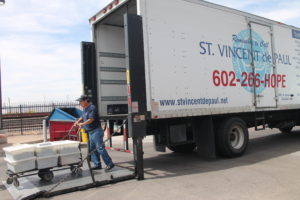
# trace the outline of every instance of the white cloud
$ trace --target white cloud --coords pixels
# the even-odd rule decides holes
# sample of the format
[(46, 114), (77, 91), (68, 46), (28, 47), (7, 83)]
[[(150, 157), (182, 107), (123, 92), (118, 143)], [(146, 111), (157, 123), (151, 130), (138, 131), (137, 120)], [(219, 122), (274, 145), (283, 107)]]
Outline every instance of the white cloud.
[(2, 69), (3, 97), (5, 101), (9, 96), (12, 100), (23, 101), (37, 100), (42, 98), (46, 94), (49, 98), (56, 99), (65, 98), (67, 95), (72, 96), (77, 96), (81, 93), (80, 54), (80, 50), (79, 45), (71, 44), (66, 44), (62, 45), (54, 40), (43, 38), (39, 38), (36, 43), (32, 42), (38, 38), (23, 37), (16, 39), (18, 38), (10, 37), (4, 42), (0, 42), (0, 46), (6, 50), (2, 53)]
[(7, 1), (5, 5), (0, 8), (0, 53), (2, 64), (2, 83), (3, 101), (7, 102), (9, 97), (12, 103), (17, 102), (43, 101), (46, 97), (48, 101), (56, 100), (75, 99), (81, 92), (80, 41), (86, 40), (86, 36), (90, 34), (88, 19), (101, 9), (105, 5), (110, 1), (106, 0), (104, 1), (98, 0), (51, 0), (51, 2), (47, 2), (39, 0), (20, 0), (16, 1)]
[(258, 3), (262, 4), (267, 1), (270, 1), (268, 0), (211, 0), (209, 1), (220, 5), (221, 5), (236, 9), (243, 9), (247, 8), (247, 6), (253, 5)]
[(283, 1), (277, 0), (246, 0), (242, 1), (238, 0), (211, 0), (211, 3), (212, 2), (229, 7), (242, 10), (251, 13), (268, 18), (274, 20), (289, 24), (290, 22), (295, 26), (300, 26), (300, 22), (296, 22), (297, 20), (300, 21), (300, 1), (298, 0)]
[[(4, 30), (8, 30), (16, 32), (26, 32), (45, 33), (66, 33), (67, 29), (63, 25), (67, 23), (63, 21), (65, 20), (60, 20), (56, 17), (43, 14), (43, 15), (39, 14), (25, 13), (20, 13), (22, 14), (17, 14), (13, 16), (2, 17), (1, 22), (2, 20), (1, 27)], [(54, 21), (59, 21), (54, 27), (51, 23), (56, 22)], [(42, 18), (44, 20), (38, 20)], [(51, 20), (52, 22), (50, 23)]]
[[(265, 17), (279, 21), (287, 23), (292, 20), (296, 20), (296, 19), (300, 20), (300, 1), (291, 1), (287, 2), (283, 1), (278, 3), (275, 8), (271, 9), (267, 9), (263, 11), (259, 12), (259, 14)], [(292, 25), (299, 26), (300, 26), (300, 23), (296, 24), (294, 24)]]
[(297, 9), (282, 9), (274, 11), (267, 12), (265, 13), (261, 13), (261, 15), (267, 18), (273, 19), (279, 21), (285, 21), (293, 19), (298, 18), (300, 17), (300, 10), (299, 8)]
[[(74, 26), (79, 25), (82, 23), (88, 23), (88, 18), (96, 12), (96, 7), (101, 8), (97, 6), (93, 6), (93, 4), (101, 6), (98, 0), (78, 1), (80, 0), (51, 0), (51, 3), (45, 3), (45, 1), (37, 0), (21, 0), (17, 1), (8, 1), (4, 8), (0, 8), (4, 10), (1, 14), (1, 23), (0, 27), (6, 30), (18, 31), (33, 32), (56, 33), (65, 32), (69, 26)], [(89, 16), (86, 14), (90, 13)]]

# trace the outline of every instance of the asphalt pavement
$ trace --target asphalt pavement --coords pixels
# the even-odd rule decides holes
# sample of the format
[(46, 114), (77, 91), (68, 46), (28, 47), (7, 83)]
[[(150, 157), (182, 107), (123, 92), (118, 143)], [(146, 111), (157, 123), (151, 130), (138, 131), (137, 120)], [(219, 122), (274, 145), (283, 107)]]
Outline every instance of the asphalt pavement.
[[(141, 181), (131, 180), (101, 187), (67, 194), (50, 198), (56, 200), (78, 199), (83, 200), (98, 199), (121, 200), (144, 199), (185, 200), (263, 200), (300, 200), (300, 175), (299, 171), (300, 165), (300, 128), (298, 127), (290, 134), (283, 134), (276, 130), (268, 130), (255, 132), (250, 128), (250, 140), (248, 148), (244, 156), (233, 159), (218, 158), (210, 160), (201, 159), (196, 153), (188, 154), (180, 154), (169, 151), (162, 153), (155, 152), (152, 145), (152, 137), (147, 137), (144, 141), (144, 152), (145, 180)], [(133, 169), (133, 155), (129, 153), (110, 151), (108, 152), (118, 166)], [(1, 200), (12, 199), (10, 195), (6, 190), (4, 186), (0, 182), (0, 190)], [(0, 158), (0, 179), (5, 181), (6, 177), (4, 173), (6, 168), (2, 155)], [(117, 147), (122, 147), (122, 137), (117, 137), (113, 139), (113, 144)], [(9, 142), (14, 139), (9, 138)]]

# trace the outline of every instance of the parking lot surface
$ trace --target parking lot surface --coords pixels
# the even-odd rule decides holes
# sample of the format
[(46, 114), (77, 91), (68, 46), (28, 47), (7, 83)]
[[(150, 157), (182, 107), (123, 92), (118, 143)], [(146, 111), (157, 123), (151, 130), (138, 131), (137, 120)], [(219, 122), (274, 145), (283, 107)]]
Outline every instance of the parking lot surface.
[[(280, 133), (277, 129), (255, 132), (250, 128), (250, 140), (248, 148), (244, 156), (233, 159), (218, 158), (210, 160), (203, 159), (195, 153), (189, 154), (181, 154), (168, 151), (164, 153), (155, 152), (152, 145), (152, 137), (147, 137), (144, 141), (144, 152), (145, 180), (141, 181), (131, 180), (101, 187), (62, 195), (50, 198), (57, 200), (78, 199), (82, 200), (97, 199), (123, 200), (142, 199), (159, 199), (216, 200), (253, 200), (258, 199), (269, 200), (296, 200), (300, 199), (300, 174), (299, 170), (300, 166), (300, 128), (295, 128), (293, 133), (287, 134)], [(110, 151), (110, 154), (117, 165), (123, 167), (133, 170), (132, 154), (120, 152)], [(12, 199), (10, 195), (6, 190), (4, 185), (0, 184), (0, 194), (2, 200)], [(0, 159), (0, 166), (1, 170), (0, 175), (1, 180), (5, 180), (5, 171), (6, 167), (2, 155)], [(116, 137), (114, 144), (119, 147), (122, 145), (121, 139)]]

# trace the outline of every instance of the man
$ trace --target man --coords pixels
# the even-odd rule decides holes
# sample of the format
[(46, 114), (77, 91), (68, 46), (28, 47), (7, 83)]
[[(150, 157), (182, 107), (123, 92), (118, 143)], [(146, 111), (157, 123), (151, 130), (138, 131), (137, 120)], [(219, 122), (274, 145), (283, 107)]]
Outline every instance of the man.
[(80, 105), (83, 109), (83, 111), (82, 115), (74, 124), (75, 126), (84, 127), (85, 131), (88, 133), (89, 139), (89, 144), (90, 152), (92, 152), (91, 157), (92, 162), (93, 160), (94, 165), (93, 170), (102, 169), (100, 157), (101, 154), (101, 156), (106, 165), (105, 171), (109, 171), (111, 169), (115, 166), (107, 152), (103, 143), (103, 138), (104, 134), (103, 130), (99, 121), (97, 109), (90, 101), (88, 97), (85, 95), (80, 95), (82, 96), (76, 100), (79, 101)]

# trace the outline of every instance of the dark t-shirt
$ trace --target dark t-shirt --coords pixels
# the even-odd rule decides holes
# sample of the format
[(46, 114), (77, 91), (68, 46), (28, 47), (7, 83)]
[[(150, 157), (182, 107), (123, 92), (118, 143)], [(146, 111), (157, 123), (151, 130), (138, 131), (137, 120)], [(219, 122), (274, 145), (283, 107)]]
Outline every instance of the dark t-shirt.
[(84, 122), (88, 120), (89, 119), (94, 119), (94, 121), (90, 124), (84, 126), (84, 128), (86, 131), (90, 131), (96, 128), (99, 128), (100, 126), (100, 124), (98, 114), (97, 108), (92, 104), (91, 105), (84, 109), (82, 115), (83, 120)]

